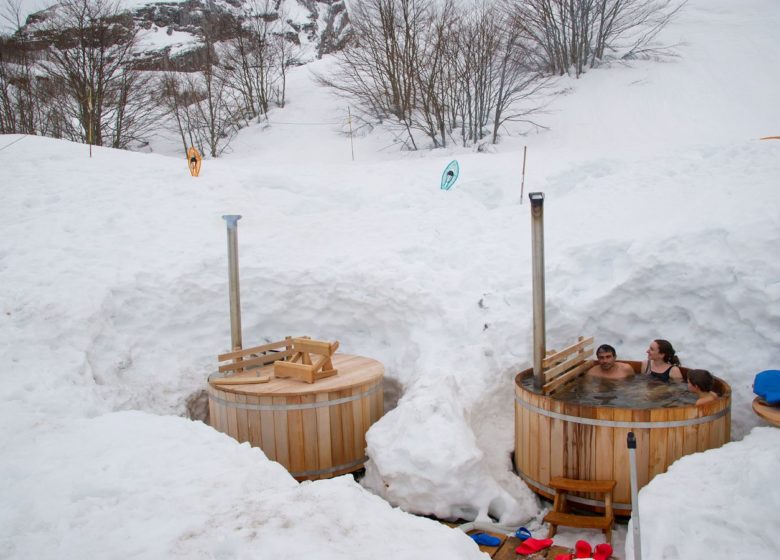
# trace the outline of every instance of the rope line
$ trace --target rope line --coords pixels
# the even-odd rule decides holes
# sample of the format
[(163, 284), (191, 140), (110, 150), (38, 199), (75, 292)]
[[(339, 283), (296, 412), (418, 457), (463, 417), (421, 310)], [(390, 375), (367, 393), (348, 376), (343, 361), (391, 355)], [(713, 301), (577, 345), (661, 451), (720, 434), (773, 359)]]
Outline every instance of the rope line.
[(1, 151), (22, 140), (28, 136), (30, 136), (28, 134), (24, 134), (24, 135), (10, 143), (5, 146), (1, 147), (0, 146), (0, 151)]
[(341, 125), (348, 124), (345, 122), (293, 122), (273, 121), (267, 120), (269, 121), (264, 121), (268, 124), (277, 125), (275, 124), (292, 125), (299, 125), (312, 126), (321, 125), (326, 126), (337, 125)]

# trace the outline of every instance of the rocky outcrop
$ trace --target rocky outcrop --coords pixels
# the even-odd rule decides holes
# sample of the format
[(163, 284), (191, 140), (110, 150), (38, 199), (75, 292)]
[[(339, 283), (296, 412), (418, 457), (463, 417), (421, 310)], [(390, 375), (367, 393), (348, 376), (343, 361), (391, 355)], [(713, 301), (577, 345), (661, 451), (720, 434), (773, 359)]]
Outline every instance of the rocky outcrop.
[[(139, 48), (135, 60), (138, 67), (147, 70), (174, 69), (180, 71), (193, 71), (202, 67), (206, 58), (204, 35), (207, 26), (212, 41), (224, 41), (235, 37), (242, 25), (248, 11), (248, 0), (186, 0), (179, 2), (169, 0), (148, 3), (132, 10), (132, 21), (139, 32)], [(343, 49), (350, 32), (348, 15), (345, 0), (268, 0), (262, 17), (266, 22), (273, 23), (274, 33), (284, 37), (297, 47), (296, 58), (302, 62)], [(45, 29), (56, 8), (49, 8), (31, 15), (27, 20), (24, 31), (27, 37), (38, 37), (42, 47), (52, 37)]]

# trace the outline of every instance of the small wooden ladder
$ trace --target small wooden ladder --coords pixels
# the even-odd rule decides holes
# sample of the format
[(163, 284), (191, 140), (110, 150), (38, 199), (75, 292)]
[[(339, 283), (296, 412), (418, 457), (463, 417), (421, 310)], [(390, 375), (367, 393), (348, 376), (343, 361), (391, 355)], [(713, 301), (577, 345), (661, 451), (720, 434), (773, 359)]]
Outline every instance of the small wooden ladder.
[[(558, 525), (580, 528), (590, 528), (603, 530), (607, 543), (611, 543), (611, 532), (614, 520), (612, 497), (613, 490), (616, 484), (616, 480), (579, 480), (560, 477), (552, 477), (549, 485), (556, 490), (554, 501), (553, 511), (549, 512), (544, 518), (544, 522), (549, 523), (550, 527), (547, 537), (551, 538), (556, 534)], [(605, 512), (603, 516), (581, 515), (568, 513), (567, 492), (595, 493), (604, 495)]]

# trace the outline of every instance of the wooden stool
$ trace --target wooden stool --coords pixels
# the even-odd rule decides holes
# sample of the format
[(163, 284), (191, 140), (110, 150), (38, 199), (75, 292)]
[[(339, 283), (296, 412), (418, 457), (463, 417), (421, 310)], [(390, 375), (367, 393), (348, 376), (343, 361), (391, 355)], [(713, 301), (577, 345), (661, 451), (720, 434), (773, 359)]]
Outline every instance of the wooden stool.
[[(550, 526), (547, 537), (552, 538), (556, 533), (558, 525), (580, 528), (590, 528), (603, 530), (607, 543), (611, 543), (611, 532), (614, 520), (612, 500), (612, 493), (616, 484), (616, 480), (579, 480), (560, 477), (552, 477), (549, 485), (556, 490), (553, 511), (547, 514), (544, 519)], [(603, 494), (605, 506), (604, 516), (581, 515), (568, 513), (567, 492), (578, 492)]]

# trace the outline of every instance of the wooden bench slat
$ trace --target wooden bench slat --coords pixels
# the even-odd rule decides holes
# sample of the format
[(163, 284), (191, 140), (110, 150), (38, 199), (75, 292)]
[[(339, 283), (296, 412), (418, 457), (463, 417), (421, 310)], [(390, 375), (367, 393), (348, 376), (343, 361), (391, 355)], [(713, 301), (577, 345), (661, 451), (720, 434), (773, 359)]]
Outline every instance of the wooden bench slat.
[(591, 365), (591, 361), (585, 361), (573, 369), (563, 374), (543, 385), (543, 393), (546, 395), (554, 391), (560, 386), (588, 369)]
[(264, 383), (269, 382), (271, 378), (269, 374), (257, 377), (231, 377), (217, 378), (209, 380), (209, 383), (213, 385), (242, 385)]
[(604, 493), (613, 490), (616, 485), (616, 480), (580, 480), (561, 477), (552, 477), (549, 482), (550, 487), (559, 490), (574, 492), (591, 492)]
[[(553, 511), (549, 512), (544, 518), (544, 522), (549, 524), (548, 538), (552, 538), (556, 533), (559, 525), (580, 528), (599, 529), (603, 531), (607, 542), (611, 544), (611, 535), (614, 522), (614, 514), (612, 504), (612, 493), (616, 484), (616, 480), (582, 480), (557, 476), (551, 478), (548, 484), (555, 489), (555, 494)], [(567, 492), (586, 492), (604, 495), (604, 516), (596, 516), (568, 513)]]
[(291, 343), (291, 337), (287, 337), (289, 338), (281, 341), (272, 342), (264, 345), (243, 349), (233, 351), (218, 355), (217, 360), (220, 362), (241, 357), (244, 357), (251, 354), (256, 354), (273, 350), (284, 348)]
[(550, 381), (560, 374), (582, 363), (591, 362), (592, 360), (585, 355), (576, 355), (548, 370), (544, 370), (545, 376), (545, 381)]
[(231, 362), (226, 364), (220, 365), (218, 369), (220, 373), (253, 367), (262, 366), (282, 360), (292, 355), (293, 353), (292, 349), (286, 349), (286, 350), (275, 352), (271, 352), (267, 354), (253, 358), (240, 361)]
[(591, 336), (580, 341), (554, 354), (544, 357), (542, 364), (543, 368), (546, 368), (561, 361), (568, 356), (583, 349), (587, 346), (593, 344), (595, 338)]
[(573, 514), (558, 512), (550, 512), (544, 518), (544, 522), (556, 525), (562, 525), (579, 528), (591, 528), (604, 530), (611, 527), (614, 520), (612, 516), (593, 516)]
[(303, 338), (292, 338), (293, 346), (300, 352), (305, 352), (317, 354), (333, 355), (338, 347), (339, 343), (336, 341), (332, 343), (323, 341), (314, 340)]

